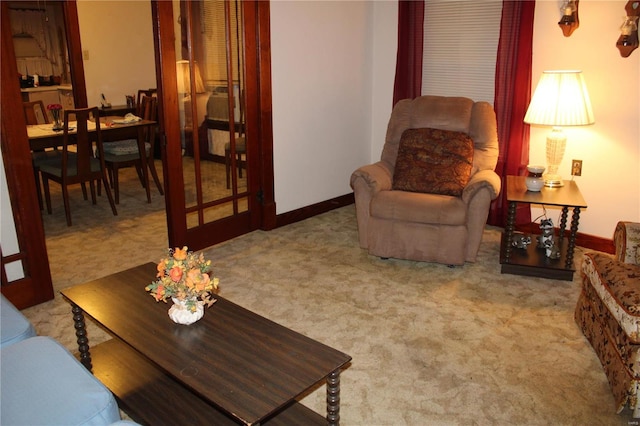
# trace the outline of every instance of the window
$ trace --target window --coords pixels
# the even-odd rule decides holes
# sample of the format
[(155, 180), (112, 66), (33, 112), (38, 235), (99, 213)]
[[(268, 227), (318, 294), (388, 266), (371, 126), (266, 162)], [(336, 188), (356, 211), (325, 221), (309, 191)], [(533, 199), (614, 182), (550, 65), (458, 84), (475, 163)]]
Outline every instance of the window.
[(478, 101), (487, 101), (493, 104), (496, 60), (501, 18), (502, 0), (473, 1), (429, 0), (425, 2), (422, 95), (463, 96)]

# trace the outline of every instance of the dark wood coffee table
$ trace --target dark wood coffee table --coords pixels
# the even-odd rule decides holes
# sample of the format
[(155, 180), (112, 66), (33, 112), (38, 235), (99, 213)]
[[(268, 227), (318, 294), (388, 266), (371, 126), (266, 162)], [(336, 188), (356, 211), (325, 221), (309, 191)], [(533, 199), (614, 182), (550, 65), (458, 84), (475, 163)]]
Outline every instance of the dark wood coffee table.
[[(154, 279), (157, 265), (150, 263), (61, 291), (62, 295), (71, 303), (81, 362), (112, 391), (125, 411), (136, 421), (153, 425), (204, 424), (224, 425), (229, 424), (306, 425), (339, 424), (340, 372), (351, 360), (349, 356), (249, 311), (221, 297), (205, 314), (201, 320), (189, 326), (174, 324), (167, 315), (169, 304), (155, 302), (144, 287)], [(296, 398), (326, 379), (327, 389), (327, 418), (323, 417), (297, 402)], [(90, 349), (84, 320), (86, 314), (116, 337)]]

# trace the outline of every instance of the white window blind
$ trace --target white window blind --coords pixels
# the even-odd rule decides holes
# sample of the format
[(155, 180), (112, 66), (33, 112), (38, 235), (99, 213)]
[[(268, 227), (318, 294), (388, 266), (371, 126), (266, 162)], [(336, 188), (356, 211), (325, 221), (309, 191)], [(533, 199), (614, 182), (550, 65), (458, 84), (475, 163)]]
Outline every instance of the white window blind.
[[(205, 77), (208, 86), (212, 85), (217, 86), (227, 86), (227, 47), (226, 43), (227, 31), (225, 24), (225, 1), (216, 1), (207, 1), (203, 2), (203, 18), (204, 20), (203, 31), (205, 35), (205, 59), (206, 65)], [(239, 79), (239, 72), (242, 62), (242, 56), (239, 51), (240, 44), (238, 37), (242, 36), (240, 29), (238, 28), (240, 3), (236, 1), (231, 1), (230, 5), (231, 35), (231, 47), (233, 75), (233, 80), (237, 82)]]
[(463, 96), (478, 101), (487, 101), (493, 104), (495, 71), (502, 5), (502, 0), (425, 0), (422, 95)]

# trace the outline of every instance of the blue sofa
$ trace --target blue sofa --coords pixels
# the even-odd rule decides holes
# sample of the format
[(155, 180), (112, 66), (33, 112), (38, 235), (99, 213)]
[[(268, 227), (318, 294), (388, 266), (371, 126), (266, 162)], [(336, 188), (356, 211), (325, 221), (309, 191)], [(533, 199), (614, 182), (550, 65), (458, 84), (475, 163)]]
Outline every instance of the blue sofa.
[(98, 426), (118, 424), (136, 424), (121, 420), (119, 410), (115, 399), (111, 392), (97, 379), (65, 348), (51, 337), (37, 336), (33, 326), (24, 315), (2, 296), (0, 307), (0, 335), (1, 339), (0, 354), (0, 425), (75, 425)]

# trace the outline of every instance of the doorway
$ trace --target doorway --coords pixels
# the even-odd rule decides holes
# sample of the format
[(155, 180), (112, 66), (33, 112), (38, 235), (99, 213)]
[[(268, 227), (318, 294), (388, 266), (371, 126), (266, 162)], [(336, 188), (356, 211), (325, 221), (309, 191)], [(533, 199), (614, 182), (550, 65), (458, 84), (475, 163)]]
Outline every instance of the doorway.
[[(158, 93), (162, 100), (160, 111), (162, 157), (164, 165), (165, 198), (169, 246), (187, 245), (194, 251), (256, 229), (270, 230), (275, 227), (275, 207), (273, 187), (273, 158), (271, 118), (271, 91), (269, 25), (269, 2), (240, 2), (242, 27), (244, 31), (243, 51), (244, 95), (243, 126), (236, 126), (235, 101), (230, 103), (229, 125), (233, 132), (229, 142), (230, 160), (230, 184), (233, 195), (230, 199), (211, 197), (202, 179), (207, 177), (206, 162), (209, 151), (202, 148), (204, 139), (192, 129), (192, 159), (201, 154), (198, 172), (195, 161), (191, 170), (183, 164), (183, 148), (187, 154), (186, 126), (181, 126), (178, 97), (177, 60), (181, 48), (161, 42), (162, 37), (174, 33), (178, 15), (174, 18), (173, 3), (152, 0)], [(17, 253), (2, 253), (3, 263), (17, 259), (21, 260), (27, 276), (18, 283), (9, 283), (3, 278), (2, 292), (21, 308), (42, 302), (42, 291), (28, 285), (51, 285), (50, 269), (35, 266), (49, 263), (41, 214), (38, 208), (27, 137), (24, 127), (24, 118), (12, 113), (20, 110), (21, 97), (17, 82), (17, 72), (7, 65), (14, 56), (13, 49), (3, 42), (3, 76), (16, 76), (10, 80), (3, 78), (2, 105), (2, 151), (4, 163), (7, 167), (7, 181), (16, 228), (20, 232)], [(80, 39), (71, 35), (68, 41), (69, 47), (71, 74), (84, 80)], [(214, 206), (210, 203), (230, 203), (233, 215), (210, 220), (206, 210)], [(195, 84), (188, 92), (192, 100), (184, 110), (197, 117), (197, 88)], [(191, 50), (187, 56), (189, 81), (195, 81), (195, 53)], [(86, 105), (86, 88), (80, 86), (74, 95), (77, 107)], [(193, 198), (187, 198), (185, 182), (191, 180), (201, 186)], [(246, 154), (237, 152), (237, 139), (234, 146), (232, 138), (247, 137)], [(74, 1), (64, 2), (66, 11), (75, 12)], [(226, 87), (235, 87), (233, 68), (228, 75), (232, 82)], [(78, 27), (76, 13), (74, 23), (67, 20), (66, 25)], [(193, 39), (186, 45), (193, 46)], [(236, 93), (240, 93), (240, 82)], [(240, 178), (240, 166), (243, 174)], [(226, 170), (224, 184), (226, 188)]]

